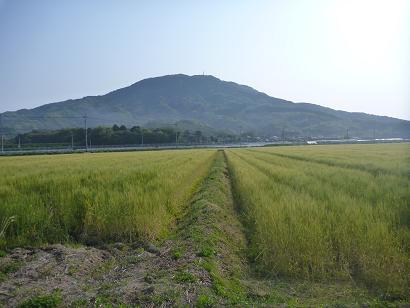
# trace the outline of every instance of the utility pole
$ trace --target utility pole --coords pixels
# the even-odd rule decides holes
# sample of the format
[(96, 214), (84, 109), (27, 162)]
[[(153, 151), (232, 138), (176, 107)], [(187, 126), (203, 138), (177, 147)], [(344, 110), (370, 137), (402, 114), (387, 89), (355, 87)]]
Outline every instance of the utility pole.
[(240, 126), (239, 139), (239, 144), (241, 148), (242, 146), (242, 126)]
[(176, 148), (178, 145), (178, 134), (177, 125), (177, 121), (175, 124), (175, 140)]
[(141, 144), (143, 147), (144, 143), (144, 138), (143, 140), (144, 136), (143, 133), (143, 129), (141, 126)]
[(21, 144), (20, 135), (18, 137), (18, 148), (20, 149), (21, 148)]
[(283, 127), (282, 130), (281, 140), (282, 138), (282, 144), (284, 144), (285, 140), (285, 132)]
[(347, 128), (346, 131), (346, 139), (349, 139), (349, 128)]
[(71, 132), (71, 149), (74, 150), (73, 134), (73, 132)]
[(85, 132), (85, 150), (88, 151), (88, 143), (87, 128), (87, 114), (86, 114), (82, 117), (84, 118)]
[(0, 114), (0, 125), (1, 141), (1, 152), (4, 153), (4, 142), (3, 129), (2, 114)]
[(375, 129), (373, 129), (373, 141), (375, 142), (376, 141), (375, 134)]

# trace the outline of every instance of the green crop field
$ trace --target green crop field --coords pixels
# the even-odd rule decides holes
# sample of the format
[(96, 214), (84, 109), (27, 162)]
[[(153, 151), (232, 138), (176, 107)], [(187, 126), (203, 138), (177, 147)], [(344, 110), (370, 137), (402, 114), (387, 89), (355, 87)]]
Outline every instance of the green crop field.
[(235, 193), (249, 231), (250, 251), (260, 270), (275, 275), (297, 278), (318, 279), (354, 279), (392, 295), (401, 295), (409, 293), (410, 273), (410, 149), (408, 144), (393, 145), (363, 145), (266, 148), (247, 150), (228, 150), (228, 160), (233, 179)]
[[(20, 275), (12, 276), (10, 266), (2, 263), (1, 256), (11, 254), (16, 247), (42, 247), (59, 243), (92, 247), (122, 243), (128, 245), (143, 241), (158, 244), (159, 256), (147, 255), (143, 261), (127, 262), (141, 256), (131, 248), (121, 248), (123, 252), (113, 254), (110, 265), (101, 265), (97, 271), (108, 271), (102, 276), (93, 298), (105, 290), (117, 291), (135, 278), (134, 289), (149, 285), (158, 277), (158, 284), (149, 296), (144, 290), (137, 304), (191, 304), (195, 300), (198, 306), (275, 304), (308, 305), (348, 303), (379, 303), (410, 300), (410, 143), (399, 144), (286, 146), (278, 147), (149, 151), (118, 153), (96, 153), (0, 157), (0, 307), (4, 277), (17, 279)], [(125, 273), (136, 272), (114, 288), (105, 281), (120, 281), (119, 267)], [(187, 297), (181, 301), (176, 301), (178, 290)], [(10, 295), (9, 300), (19, 300), (25, 296)], [(187, 294), (195, 289), (198, 293), (192, 298)], [(163, 285), (170, 285), (172, 290), (163, 291)], [(68, 296), (63, 303), (69, 304), (72, 298)], [(68, 271), (71, 279), (76, 272)], [(110, 303), (119, 303), (110, 297)]]
[(131, 241), (143, 238), (153, 239), (165, 236), (175, 218), (189, 199), (200, 181), (206, 174), (215, 151), (164, 151), (78, 155), (33, 156), (27, 157), (7, 157), (1, 158), (0, 198), (1, 202), (0, 217), (3, 220), (14, 216), (16, 222), (9, 225), (5, 239), (7, 246), (14, 246), (75, 241), (88, 242), (118, 240)]

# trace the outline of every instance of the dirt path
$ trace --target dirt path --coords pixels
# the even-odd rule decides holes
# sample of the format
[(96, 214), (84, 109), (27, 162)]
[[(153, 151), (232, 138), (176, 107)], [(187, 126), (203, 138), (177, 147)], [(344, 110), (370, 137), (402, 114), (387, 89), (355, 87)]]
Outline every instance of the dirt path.
[(245, 240), (240, 223), (235, 213), (225, 157), (219, 150), (208, 175), (193, 198), (183, 217), (178, 221), (175, 233), (158, 248), (149, 243), (116, 243), (98, 247), (52, 245), (38, 248), (17, 248), (0, 259), (0, 302), (5, 306), (16, 306), (24, 301), (31, 300), (55, 302), (65, 306), (98, 306), (102, 304), (138, 304), (143, 306), (196, 305), (202, 306), (233, 303), (243, 300), (245, 293), (240, 282), (246, 267), (242, 254), (245, 247)]

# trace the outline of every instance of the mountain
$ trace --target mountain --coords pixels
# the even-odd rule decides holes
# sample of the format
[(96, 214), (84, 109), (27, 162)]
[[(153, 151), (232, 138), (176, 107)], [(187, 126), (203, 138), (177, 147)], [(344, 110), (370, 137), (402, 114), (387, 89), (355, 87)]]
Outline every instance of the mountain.
[(221, 80), (213, 76), (201, 75), (190, 76), (179, 74), (146, 79), (101, 96), (92, 96), (43, 105), (33, 109), (24, 109), (13, 112), (2, 113), (3, 130), (9, 135), (39, 129), (53, 129), (69, 127), (84, 127), (83, 115), (88, 114), (87, 126), (122, 124), (129, 126), (156, 123), (170, 123), (182, 120), (197, 122), (203, 125), (232, 132), (249, 131), (262, 135), (281, 135), (283, 129), (287, 136), (308, 136), (341, 137), (345, 135), (348, 128), (350, 136), (371, 137), (375, 134), (377, 138), (397, 137), (410, 138), (410, 121), (361, 113), (354, 113), (339, 111), (308, 103), (296, 103), (272, 97), (247, 86)]

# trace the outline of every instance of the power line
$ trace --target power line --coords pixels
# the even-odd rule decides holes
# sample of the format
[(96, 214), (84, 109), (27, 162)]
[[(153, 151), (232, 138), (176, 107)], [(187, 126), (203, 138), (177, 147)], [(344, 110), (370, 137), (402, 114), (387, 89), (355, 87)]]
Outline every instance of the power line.
[[(14, 119), (20, 119), (24, 120), (28, 119), (30, 120), (45, 119), (77, 119), (79, 120), (84, 119), (84, 116), (79, 115), (67, 116), (50, 115), (38, 116), (26, 115), (4, 114), (0, 114), (3, 117), (11, 120)], [(134, 125), (136, 121), (130, 120), (127, 121), (121, 120), (116, 121), (111, 118), (104, 118), (91, 116), (87, 116), (87, 121), (94, 120), (101, 121), (107, 123), (114, 123), (118, 122), (123, 124), (124, 125)]]
[[(6, 118), (13, 119), (83, 119), (84, 117), (83, 115), (67, 116), (48, 115), (40, 116), (23, 115), (7, 114), (0, 114), (2, 116)], [(89, 120), (96, 120), (113, 123), (118, 122), (125, 123), (123, 124), (131, 125), (135, 124), (135, 121), (131, 120), (126, 121), (120, 120), (116, 121), (111, 118), (104, 118), (91, 116), (87, 116), (88, 121)]]
[(56, 118), (60, 118), (81, 119), (81, 116), (32, 116), (20, 115), (16, 115), (0, 114), (1, 115), (4, 117), (8, 118), (12, 118), (29, 119), (45, 119), (49, 118), (51, 119)]

